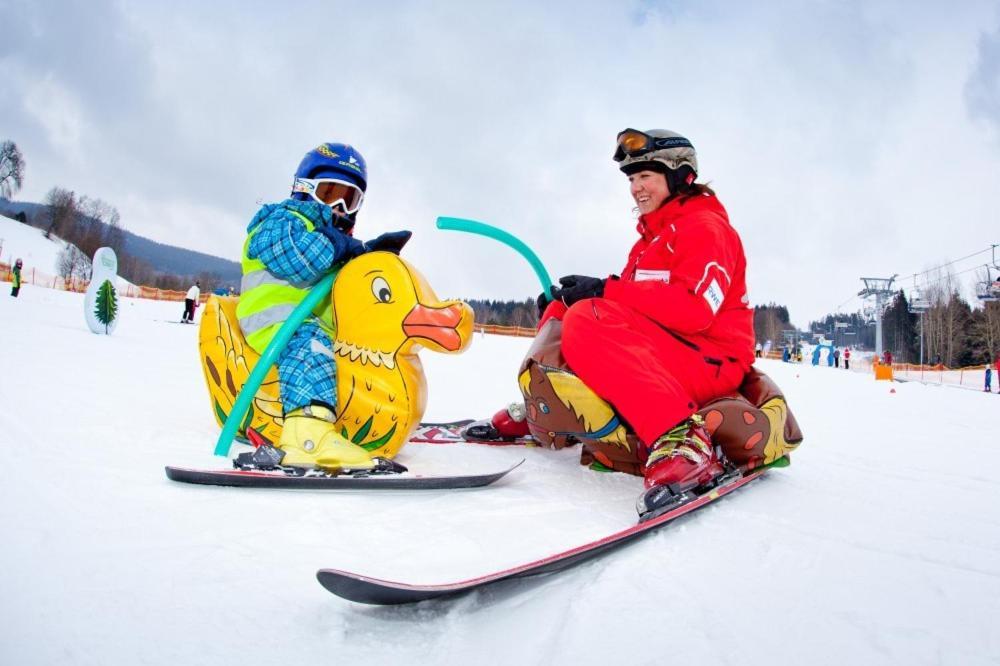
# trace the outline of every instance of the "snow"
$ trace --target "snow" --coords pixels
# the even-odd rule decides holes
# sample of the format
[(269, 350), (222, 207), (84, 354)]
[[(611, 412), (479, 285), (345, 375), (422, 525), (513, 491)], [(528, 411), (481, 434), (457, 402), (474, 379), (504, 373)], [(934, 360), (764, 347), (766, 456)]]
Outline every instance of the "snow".
[[(83, 295), (27, 286), (16, 300), (1, 292), (0, 413), (6, 463), (0, 469), (0, 664), (32, 664), (625, 664), (985, 664), (1000, 661), (1000, 514), (996, 420), (1000, 396), (911, 383), (876, 383), (869, 375), (765, 360), (761, 367), (782, 386), (807, 438), (788, 469), (776, 470), (733, 495), (611, 554), (556, 575), (500, 585), (467, 596), (406, 607), (371, 607), (344, 601), (326, 592), (314, 579), (317, 568), (332, 567), (416, 582), (449, 582), (533, 559), (633, 524), (639, 478), (591, 472), (577, 464), (577, 451), (512, 447), (407, 445), (399, 459), (421, 471), (500, 469), (524, 457), (524, 465), (492, 488), (465, 491), (347, 492), (266, 491), (181, 485), (165, 479), (163, 465), (226, 467), (228, 460), (211, 456), (217, 436), (197, 355), (197, 327), (179, 325), (180, 303), (123, 299), (119, 327), (112, 337), (90, 334), (83, 318)], [(515, 371), (531, 340), (477, 334), (470, 350), (461, 357), (422, 353), (429, 384), (428, 421), (486, 416), (517, 395)]]
[(22, 258), (23, 270), (28, 273), (33, 267), (47, 274), (57, 274), (58, 255), (66, 244), (56, 237), (46, 239), (42, 230), (0, 215), (0, 263), (12, 265), (17, 258)]

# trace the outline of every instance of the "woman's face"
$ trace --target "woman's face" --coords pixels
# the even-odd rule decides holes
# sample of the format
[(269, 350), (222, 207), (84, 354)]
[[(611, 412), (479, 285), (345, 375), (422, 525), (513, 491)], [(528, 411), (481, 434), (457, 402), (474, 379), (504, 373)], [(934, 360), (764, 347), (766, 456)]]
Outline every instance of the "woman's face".
[(665, 175), (656, 171), (642, 170), (629, 176), (631, 194), (641, 214), (647, 214), (659, 208), (670, 194)]

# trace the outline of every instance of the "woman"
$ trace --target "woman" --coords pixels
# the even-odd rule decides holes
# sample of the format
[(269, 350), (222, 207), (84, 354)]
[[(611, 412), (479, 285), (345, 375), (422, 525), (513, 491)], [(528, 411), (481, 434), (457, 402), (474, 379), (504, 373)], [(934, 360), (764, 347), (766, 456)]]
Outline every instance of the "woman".
[(632, 426), (643, 446), (647, 505), (668, 486), (673, 494), (708, 482), (724, 472), (697, 411), (699, 404), (737, 390), (754, 360), (753, 312), (749, 306), (745, 282), (746, 261), (740, 239), (712, 188), (696, 182), (698, 168), (695, 150), (689, 140), (671, 131), (626, 129), (619, 134), (614, 158), (628, 178), (631, 194), (639, 211), (638, 236), (621, 275), (602, 278), (573, 275), (562, 278), (542, 316), (540, 328), (549, 317), (562, 318), (562, 352), (570, 368)]

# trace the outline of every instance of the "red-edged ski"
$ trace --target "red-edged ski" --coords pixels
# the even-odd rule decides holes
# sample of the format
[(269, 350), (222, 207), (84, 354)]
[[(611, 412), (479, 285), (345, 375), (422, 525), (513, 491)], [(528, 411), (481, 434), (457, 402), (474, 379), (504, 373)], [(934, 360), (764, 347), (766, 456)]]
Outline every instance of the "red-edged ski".
[(182, 468), (169, 466), (165, 467), (167, 477), (172, 480), (186, 483), (208, 485), (257, 488), (348, 490), (346, 489), (399, 489), (422, 490), (476, 488), (490, 485), (507, 475), (525, 461), (521, 461), (509, 468), (501, 471), (481, 474), (425, 476), (406, 472), (385, 474), (350, 474), (332, 475), (317, 471), (294, 473), (287, 468), (271, 470), (207, 470)]
[(679, 517), (696, 510), (746, 485), (766, 472), (768, 468), (758, 468), (710, 490), (686, 503), (667, 511), (656, 517), (602, 538), (541, 559), (479, 577), (451, 583), (420, 585), (378, 579), (351, 572), (333, 569), (322, 569), (317, 572), (318, 581), (333, 594), (355, 602), (380, 605), (391, 605), (412, 603), (469, 592), (501, 581), (557, 572), (607, 552), (650, 532)]
[(408, 440), (410, 442), (436, 444), (476, 443), (496, 446), (517, 445), (524, 445), (531, 446), (538, 443), (531, 437), (521, 437), (509, 439), (489, 439), (472, 437), (466, 431), (470, 425), (481, 423), (488, 423), (488, 421), (475, 421), (470, 419), (441, 423), (420, 423)]

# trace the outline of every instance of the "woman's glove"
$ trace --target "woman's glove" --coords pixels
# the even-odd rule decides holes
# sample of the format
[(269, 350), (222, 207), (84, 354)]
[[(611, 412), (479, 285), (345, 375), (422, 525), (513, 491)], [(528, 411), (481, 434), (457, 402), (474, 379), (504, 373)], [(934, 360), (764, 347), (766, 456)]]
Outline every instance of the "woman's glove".
[[(536, 303), (538, 311), (538, 318), (541, 319), (548, 306), (553, 300), (549, 295), (548, 290), (539, 294), (536, 300)], [(550, 287), (550, 291), (554, 294), (557, 289), (554, 285)]]
[(563, 276), (559, 280), (561, 287), (553, 288), (552, 293), (553, 299), (562, 301), (567, 307), (583, 299), (603, 296), (606, 279), (577, 275)]

